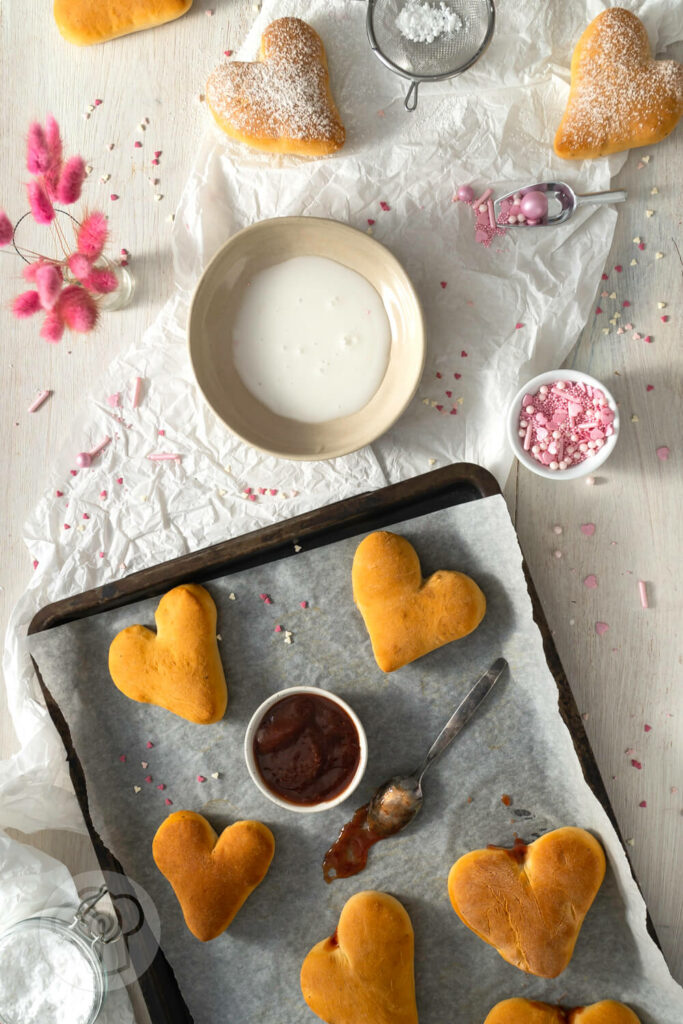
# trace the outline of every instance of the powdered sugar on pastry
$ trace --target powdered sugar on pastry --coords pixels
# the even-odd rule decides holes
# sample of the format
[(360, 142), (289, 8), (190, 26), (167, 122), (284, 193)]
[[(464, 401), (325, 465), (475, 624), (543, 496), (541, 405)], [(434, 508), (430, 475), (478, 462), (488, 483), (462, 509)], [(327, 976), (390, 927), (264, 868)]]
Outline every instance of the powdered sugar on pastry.
[(653, 61), (645, 27), (636, 16), (623, 8), (611, 8), (598, 15), (584, 32), (574, 52), (571, 69), (571, 88), (566, 110), (555, 139), (555, 151), (559, 156), (571, 159), (592, 158), (639, 146), (652, 145), (670, 134), (683, 112), (683, 66), (674, 61)]
[(260, 61), (254, 62), (222, 62), (209, 77), (206, 90), (207, 102), (219, 124), (227, 134), (260, 149), (306, 155), (323, 155), (334, 152), (344, 144), (345, 132), (331, 95), (324, 47), (317, 33), (304, 21), (294, 18), (281, 18), (270, 24), (262, 37)]

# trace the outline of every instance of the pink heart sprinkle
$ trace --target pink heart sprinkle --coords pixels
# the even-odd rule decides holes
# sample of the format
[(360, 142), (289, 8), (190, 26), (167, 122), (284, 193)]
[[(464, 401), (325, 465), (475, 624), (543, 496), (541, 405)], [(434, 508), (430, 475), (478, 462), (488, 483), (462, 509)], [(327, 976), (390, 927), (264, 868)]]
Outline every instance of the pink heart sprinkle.
[(642, 335), (638, 332), (634, 332), (632, 336), (634, 340), (642, 340)]
[(70, 530), (70, 528), (71, 528), (69, 524), (65, 523), (63, 528), (66, 530)]
[(526, 325), (522, 324), (524, 323), (518, 322), (515, 325), (515, 329), (517, 329), (517, 330), (522, 328)]
[(623, 300), (622, 306), (623, 308), (627, 308), (631, 305), (630, 301), (626, 300), (624, 302)]
[(90, 518), (89, 514), (87, 513), (83, 513), (82, 518), (85, 520), (89, 520)]
[(570, 417), (577, 417), (581, 413), (582, 409), (581, 405), (569, 402), (568, 405), (568, 413)]
[(279, 624), (277, 624), (274, 629), (275, 632), (278, 633), (282, 632), (282, 626)]
[(600, 636), (604, 635), (609, 629), (609, 625), (604, 622), (595, 622), (595, 629), (596, 633)]
[(39, 563), (38, 560), (34, 559), (33, 562), (33, 566), (34, 570), (38, 567)]
[(591, 523), (581, 524), (580, 528), (582, 533), (587, 536), (593, 536), (595, 532), (595, 524)]
[(104, 552), (102, 551), (100, 551), (99, 554), (100, 559), (104, 558)]
[(583, 582), (586, 588), (593, 589), (597, 588), (598, 584), (597, 577), (593, 574), (589, 574), (591, 575), (586, 576)]
[(166, 787), (165, 784), (161, 783), (162, 784), (158, 784), (156, 788), (161, 791), (165, 790)]
[(447, 282), (445, 281), (441, 281), (440, 284), (441, 288), (444, 289), (447, 287)]
[(465, 350), (462, 350), (461, 353), (461, 357), (467, 357), (468, 354), (467, 353)]
[(661, 322), (666, 323), (669, 321), (669, 316), (667, 315), (663, 315), (660, 317), (661, 321)]
[(111, 194), (110, 196), (110, 200), (112, 201), (116, 201), (119, 199), (119, 195), (115, 194)]
[(152, 165), (157, 166), (158, 166), (160, 162), (158, 158), (154, 158), (151, 162)]
[(443, 409), (443, 405), (436, 404), (435, 409), (439, 412), (441, 412)]
[(650, 384), (646, 385), (646, 391), (649, 392), (653, 390), (654, 390), (654, 386)]
[(660, 460), (664, 461), (668, 460), (670, 453), (670, 449), (666, 446), (662, 446), (658, 448), (657, 447), (656, 452), (657, 456)]
[(641, 251), (645, 249), (645, 243), (641, 242), (638, 246), (639, 250), (641, 250)]
[(629, 322), (630, 323), (625, 324), (624, 327), (625, 330), (632, 330), (633, 328), (633, 324)]
[(603, 312), (602, 308), (598, 306), (596, 309), (596, 315), (598, 315), (602, 313)]
[(264, 601), (266, 600), (268, 595), (266, 593), (263, 593), (259, 594), (259, 596), (262, 601)]
[(153, 742), (151, 741), (147, 741), (146, 746), (147, 749), (152, 749), (154, 746)]
[(544, 427), (538, 426), (536, 429), (536, 435), (538, 440), (544, 440), (548, 435), (548, 430)]
[(150, 783), (154, 782), (153, 781), (153, 777), (150, 775), (149, 775), (145, 777), (145, 782)]
[(621, 273), (623, 268), (621, 265), (616, 265), (614, 268), (617, 273)]
[(461, 374), (456, 372), (455, 374), (454, 372), (454, 378), (457, 380), (461, 379)]
[(640, 802), (638, 806), (641, 808), (646, 808), (647, 806), (647, 802), (644, 800)]
[(123, 754), (119, 756), (119, 758), (120, 762), (125, 763), (126, 761), (126, 756), (127, 755)]
[(457, 415), (457, 407), (456, 409), (455, 407), (450, 410), (450, 415)]
[(264, 602), (266, 605), (270, 605), (273, 603), (271, 598), (270, 597), (266, 597)]
[(639, 761), (635, 759), (631, 759), (631, 765), (635, 768), (639, 770), (642, 770), (642, 763)]
[(367, 222), (369, 226), (373, 226), (375, 223), (375, 219), (369, 218), (368, 217)]
[(256, 501), (257, 500), (257, 496), (255, 494), (252, 494), (248, 495), (248, 500), (252, 501)]
[(644, 342), (649, 344), (653, 343), (653, 340), (651, 336), (649, 335), (647, 335), (643, 340), (645, 341)]
[(165, 801), (165, 805), (170, 806), (172, 805), (172, 800), (168, 798), (166, 798)]
[(119, 485), (123, 484), (123, 479), (122, 477), (118, 477), (116, 481)]
[(651, 725), (648, 724), (644, 724), (644, 731), (647, 732), (651, 731), (652, 729)]
[(386, 212), (390, 211), (391, 207), (389, 205), (386, 201), (380, 201), (380, 206), (383, 211)]
[(258, 490), (259, 494), (264, 495), (266, 494), (266, 488), (259, 487)]
[(308, 608), (308, 602), (305, 600), (304, 600), (300, 602), (300, 607), (304, 609)]
[[(154, 157), (158, 159), (162, 155), (162, 151), (154, 151)], [(231, 54), (232, 50), (228, 51), (226, 51), (226, 53)]]
[(164, 429), (160, 429), (159, 431), (158, 429), (158, 436), (165, 436), (165, 431)]
[(102, 490), (100, 493), (100, 498), (105, 499), (107, 498), (108, 494), (109, 493), (105, 490)]
[(200, 774), (197, 775), (197, 782), (202, 783), (206, 782), (206, 777)]
[(277, 489), (273, 489), (271, 488), (269, 492), (271, 496), (276, 496), (278, 492), (278, 490)]
[(55, 493), (56, 497), (58, 498), (63, 496), (63, 492), (62, 492), (59, 490), (58, 489)]
[(71, 469), (73, 470), (70, 470), (70, 475), (75, 477), (79, 471)]
[(95, 99), (94, 101), (94, 105), (97, 106), (101, 105), (103, 101), (100, 99)]
[(442, 379), (442, 375), (441, 372), (437, 371), (435, 375), (437, 379)]
[(608, 280), (608, 276), (605, 272), (601, 275), (601, 279), (604, 280)]
[(447, 397), (451, 398), (452, 396), (452, 391), (448, 390), (445, 393)]

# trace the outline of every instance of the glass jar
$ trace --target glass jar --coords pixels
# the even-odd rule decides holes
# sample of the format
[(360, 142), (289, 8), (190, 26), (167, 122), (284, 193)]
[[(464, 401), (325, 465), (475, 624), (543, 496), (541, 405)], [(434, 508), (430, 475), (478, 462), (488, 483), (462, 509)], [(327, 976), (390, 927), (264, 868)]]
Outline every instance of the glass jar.
[[(104, 885), (96, 894), (81, 902), (80, 906), (50, 908), (14, 924), (0, 934), (0, 1019), (3, 1024), (95, 1024), (107, 994), (107, 976), (102, 959), (105, 946), (119, 937), (120, 929), (116, 920), (94, 908), (107, 891)], [(10, 990), (13, 981), (17, 992)]]

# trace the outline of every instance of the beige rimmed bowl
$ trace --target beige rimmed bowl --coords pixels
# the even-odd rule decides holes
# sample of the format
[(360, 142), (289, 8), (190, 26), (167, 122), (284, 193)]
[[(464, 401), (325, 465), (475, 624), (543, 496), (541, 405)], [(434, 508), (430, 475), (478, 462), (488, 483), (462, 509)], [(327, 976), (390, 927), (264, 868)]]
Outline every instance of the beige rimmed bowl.
[[(188, 321), (189, 353), (195, 377), (206, 401), (226, 426), (246, 443), (281, 458), (310, 461), (335, 458), (357, 450), (377, 439), (402, 415), (415, 393), (423, 371), (425, 352), (424, 325), (419, 301), (405, 270), (389, 250), (363, 232), (335, 220), (306, 217), (287, 217), (261, 221), (237, 233), (221, 248), (204, 271), (193, 296)], [(382, 382), (370, 401), (354, 414), (319, 423), (305, 423), (276, 414), (259, 401), (242, 383), (233, 360), (232, 327), (245, 287), (258, 271), (298, 256), (318, 256), (331, 259), (361, 274), (379, 293), (391, 326), (391, 343), (388, 365)]]

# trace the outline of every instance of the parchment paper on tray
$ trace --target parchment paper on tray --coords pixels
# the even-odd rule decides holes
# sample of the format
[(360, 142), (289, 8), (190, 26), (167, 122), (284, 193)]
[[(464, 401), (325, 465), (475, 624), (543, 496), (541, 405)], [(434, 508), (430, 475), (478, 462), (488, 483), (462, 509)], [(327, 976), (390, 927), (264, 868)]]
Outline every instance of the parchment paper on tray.
[[(681, 1024), (683, 995), (645, 929), (645, 908), (612, 825), (585, 783), (571, 741), (557, 710), (557, 689), (546, 663), (522, 572), (520, 549), (502, 497), (496, 496), (391, 526), (416, 545), (425, 573), (449, 567), (470, 573), (488, 596), (487, 617), (473, 634), (387, 676), (376, 667), (362, 621), (353, 604), (350, 573), (356, 538), (245, 571), (208, 584), (216, 603), (230, 698), (225, 720), (211, 727), (194, 726), (158, 708), (132, 703), (116, 690), (107, 673), (107, 648), (116, 631), (135, 622), (153, 625), (154, 599), (69, 624), (30, 638), (44, 680), (64, 714), (85, 773), (94, 826), (130, 876), (152, 895), (162, 919), (162, 945), (197, 1024), (283, 1024), (310, 1024), (315, 1020), (299, 990), (299, 966), (312, 944), (332, 933), (345, 900), (369, 887), (389, 891), (405, 903), (415, 928), (417, 997), (421, 1024), (481, 1024), (494, 1002), (515, 995), (576, 1006), (611, 997), (631, 1004), (645, 1024)], [(448, 870), (459, 855), (488, 843), (511, 845), (516, 833), (529, 840), (556, 826), (577, 824), (598, 835), (609, 858), (608, 874), (582, 929), (570, 967), (555, 981), (529, 977), (511, 966), (461, 924), (449, 905), (446, 886)], [(254, 708), (272, 691), (294, 684), (324, 685), (347, 699), (366, 725), (370, 759), (364, 782), (349, 801), (326, 813), (304, 816), (279, 809), (260, 794), (249, 778), (242, 754), (243, 733)], [(240, 818), (257, 818), (271, 826), (277, 842), (271, 871), (221, 938), (202, 945), (187, 931), (171, 888), (153, 865), (150, 841), (167, 812), (183, 808), (202, 811), (219, 826)], [(511, 673), (426, 779), (424, 808), (414, 824), (399, 836), (374, 848), (364, 874), (325, 885), (320, 860), (341, 826), (387, 776), (416, 766), (448, 715), (480, 673), (500, 654), (510, 662)], [(293, 644), (285, 645), (278, 624), (293, 633)], [(500, 801), (504, 792), (512, 797), (511, 808)]]

